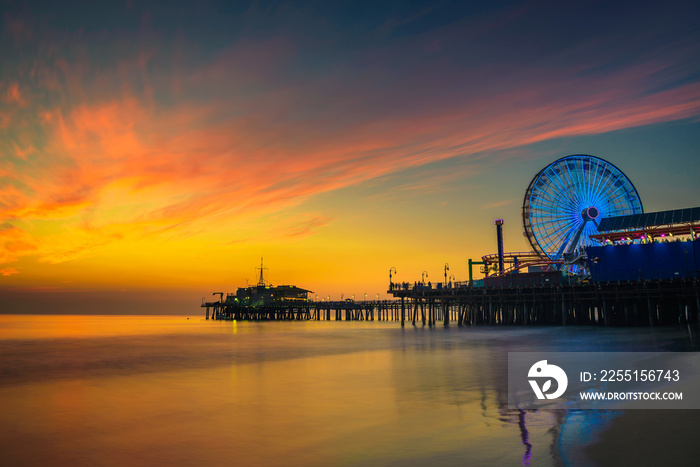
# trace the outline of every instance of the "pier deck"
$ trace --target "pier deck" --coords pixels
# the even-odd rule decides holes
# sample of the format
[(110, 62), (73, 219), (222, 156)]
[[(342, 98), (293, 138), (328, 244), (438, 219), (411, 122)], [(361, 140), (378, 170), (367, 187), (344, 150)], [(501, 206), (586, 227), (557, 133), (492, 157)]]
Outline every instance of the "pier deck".
[(206, 317), (216, 319), (255, 320), (273, 320), (400, 321), (403, 326), (407, 322), (413, 324), (434, 325), (438, 323), (464, 325), (598, 325), (624, 326), (661, 325), (700, 321), (700, 283), (696, 277), (671, 280), (639, 281), (574, 284), (541, 284), (522, 287), (473, 287), (461, 282), (438, 288), (405, 284), (391, 284), (388, 293), (394, 296), (395, 300), (317, 302), (308, 301), (251, 307), (223, 302), (201, 303), (206, 309)]
[(677, 324), (681, 322), (697, 322), (700, 317), (700, 284), (696, 278), (682, 278), (673, 280), (607, 282), (603, 283), (543, 284), (525, 286), (473, 287), (461, 284), (445, 288), (430, 288), (405, 284), (392, 284), (388, 292), (402, 301), (402, 308), (407, 312), (405, 319), (414, 324), (418, 322), (431, 325), (441, 321), (446, 325), (455, 321), (459, 325), (489, 324), (524, 325), (608, 325), (627, 326)]
[(253, 320), (257, 321), (272, 320), (296, 320), (375, 321), (373, 320), (384, 321), (388, 320), (395, 321), (399, 319), (400, 301), (396, 300), (377, 300), (373, 301), (362, 301), (348, 302), (344, 301), (328, 302), (317, 302), (311, 301), (279, 303), (269, 305), (249, 306), (226, 302), (203, 302), (201, 306), (206, 308), (206, 317), (208, 320), (211, 312), (211, 319), (239, 320)]

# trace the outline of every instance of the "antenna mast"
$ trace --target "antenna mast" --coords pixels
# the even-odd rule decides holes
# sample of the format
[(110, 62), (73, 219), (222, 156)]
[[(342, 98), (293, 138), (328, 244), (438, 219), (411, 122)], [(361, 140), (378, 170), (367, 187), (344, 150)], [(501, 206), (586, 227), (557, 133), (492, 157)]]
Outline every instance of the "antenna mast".
[(263, 266), (263, 259), (261, 256), (261, 264), (260, 268), (255, 268), (260, 270), (260, 275), (259, 280), (257, 285), (260, 286), (265, 286), (263, 271), (268, 269)]

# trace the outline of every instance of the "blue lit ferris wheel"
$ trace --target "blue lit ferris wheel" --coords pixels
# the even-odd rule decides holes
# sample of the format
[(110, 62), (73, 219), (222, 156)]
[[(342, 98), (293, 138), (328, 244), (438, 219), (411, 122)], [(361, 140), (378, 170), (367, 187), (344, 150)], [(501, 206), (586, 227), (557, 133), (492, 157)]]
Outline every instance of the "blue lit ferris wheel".
[(570, 155), (557, 160), (540, 171), (531, 182), (526, 192), (523, 205), (523, 219), (525, 234), (534, 250), (543, 260), (561, 261), (576, 254), (578, 248), (589, 244), (589, 235), (595, 233), (600, 219), (606, 217), (643, 213), (642, 202), (633, 184), (619, 169), (609, 162), (591, 155)]

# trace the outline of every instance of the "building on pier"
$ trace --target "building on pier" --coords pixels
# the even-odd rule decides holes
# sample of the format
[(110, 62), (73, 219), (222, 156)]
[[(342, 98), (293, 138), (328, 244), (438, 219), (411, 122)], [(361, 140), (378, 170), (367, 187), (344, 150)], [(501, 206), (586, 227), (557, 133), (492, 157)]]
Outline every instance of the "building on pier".
[(230, 303), (234, 302), (246, 306), (254, 306), (271, 305), (290, 302), (304, 302), (308, 301), (308, 295), (311, 291), (291, 285), (282, 285), (278, 286), (264, 285), (257, 285), (244, 288), (238, 288), (236, 294), (228, 294), (226, 301)]
[(207, 302), (203, 300), (201, 306), (206, 308), (206, 317), (209, 318), (209, 311), (212, 310), (214, 319), (251, 319), (255, 320), (268, 319), (310, 319), (309, 290), (292, 285), (284, 285), (274, 286), (265, 280), (264, 273), (265, 268), (261, 257), (259, 281), (255, 286), (239, 287), (235, 293), (228, 293), (224, 300), (224, 293), (218, 292), (213, 295), (219, 295), (220, 300), (215, 302)]
[(264, 275), (265, 268), (263, 264), (263, 260), (261, 257), (261, 266), (257, 268), (260, 272), (258, 283), (254, 286), (245, 287), (238, 288), (235, 294), (228, 294), (225, 303), (230, 305), (251, 306), (262, 306), (286, 304), (296, 304), (309, 301), (308, 294), (313, 292), (293, 285), (285, 285), (273, 286), (265, 280)]
[(613, 217), (602, 219), (595, 234), (590, 237), (600, 245), (586, 248), (587, 259), (593, 280), (597, 282), (692, 278), (700, 277), (700, 207)]

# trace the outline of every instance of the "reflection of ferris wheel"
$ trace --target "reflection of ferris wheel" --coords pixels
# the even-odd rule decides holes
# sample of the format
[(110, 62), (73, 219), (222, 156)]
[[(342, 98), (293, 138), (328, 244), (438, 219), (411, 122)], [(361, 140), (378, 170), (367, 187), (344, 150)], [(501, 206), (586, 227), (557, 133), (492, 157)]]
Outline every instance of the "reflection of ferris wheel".
[(589, 244), (588, 235), (595, 233), (600, 218), (614, 216), (642, 213), (643, 209), (641, 201), (635, 188), (628, 178), (614, 165), (598, 157), (587, 155), (570, 155), (553, 162), (538, 173), (529, 185), (525, 195), (523, 207), (523, 219), (525, 234), (536, 253), (543, 259), (560, 260), (576, 252), (577, 248)]

